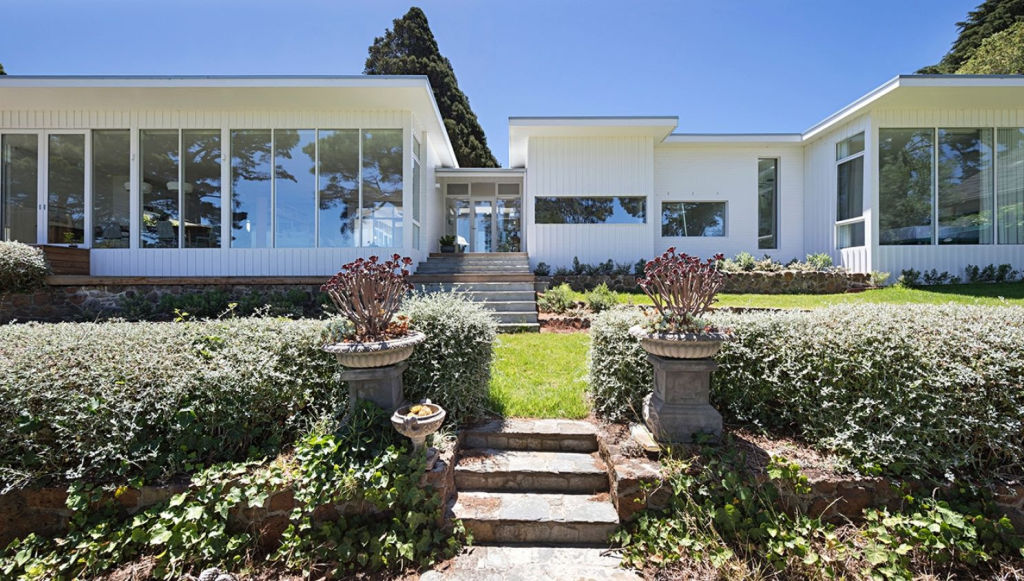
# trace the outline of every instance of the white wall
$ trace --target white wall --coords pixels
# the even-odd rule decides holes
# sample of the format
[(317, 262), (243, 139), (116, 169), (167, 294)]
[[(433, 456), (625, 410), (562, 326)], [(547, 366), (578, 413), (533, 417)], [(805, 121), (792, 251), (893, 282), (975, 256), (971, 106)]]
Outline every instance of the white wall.
[[(652, 254), (652, 232), (657, 218), (653, 213), (653, 137), (577, 137), (573, 138), (535, 137), (529, 141), (524, 206), (526, 222), (526, 245), (532, 266), (544, 261), (553, 267), (570, 266), (574, 256), (587, 263), (603, 262), (610, 258), (618, 262), (632, 263), (641, 258), (650, 258)], [(564, 225), (534, 224), (534, 198), (549, 196), (647, 196), (647, 223), (639, 225), (611, 224), (582, 224)]]
[[(718, 144), (660, 144), (656, 146), (654, 174), (655, 204), (651, 211), (654, 224), (653, 248), (658, 254), (671, 246), (689, 254), (706, 257), (719, 253), (731, 257), (741, 252), (749, 252), (757, 258), (767, 254), (785, 262), (792, 258), (804, 258), (803, 184), (804, 180), (802, 147), (797, 143), (772, 146), (753, 146)], [(665, 201), (723, 201), (727, 203), (726, 232), (725, 237), (661, 237), (661, 204)], [(758, 158), (774, 158), (778, 160), (779, 216), (778, 248), (774, 250), (758, 249)]]

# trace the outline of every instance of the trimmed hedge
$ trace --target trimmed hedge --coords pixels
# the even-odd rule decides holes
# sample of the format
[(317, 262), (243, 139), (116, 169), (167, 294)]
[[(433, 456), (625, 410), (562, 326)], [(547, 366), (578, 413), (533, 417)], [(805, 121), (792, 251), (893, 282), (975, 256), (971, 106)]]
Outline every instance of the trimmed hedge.
[(49, 269), (42, 249), (34, 247), (19, 242), (9, 241), (0, 241), (0, 293), (32, 291), (43, 286)]
[[(712, 386), (712, 401), (729, 421), (750, 424), (769, 431), (796, 435), (851, 462), (853, 466), (867, 473), (884, 472), (892, 475), (978, 478), (986, 474), (1024, 474), (1024, 308), (951, 305), (845, 305), (809, 312), (715, 314), (715, 324), (733, 328), (737, 337), (722, 348)], [(593, 326), (609, 336), (600, 338), (595, 330), (591, 387), (598, 412), (630, 408), (649, 390), (649, 364), (641, 363), (648, 373), (622, 371), (640, 362), (627, 333), (629, 314), (599, 316)]]
[(594, 316), (591, 325), (591, 346), (588, 355), (589, 378), (588, 383), (592, 406), (597, 415), (613, 421), (642, 421), (642, 400), (652, 389), (652, 368), (646, 353), (640, 346), (639, 341), (628, 333), (629, 328), (643, 321), (639, 310), (631, 306), (618, 306)]

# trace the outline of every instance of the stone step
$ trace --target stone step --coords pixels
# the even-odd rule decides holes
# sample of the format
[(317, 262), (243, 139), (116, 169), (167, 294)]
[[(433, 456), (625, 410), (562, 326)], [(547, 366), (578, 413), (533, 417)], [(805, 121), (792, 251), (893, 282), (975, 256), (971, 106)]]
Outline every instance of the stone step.
[(643, 578), (634, 572), (620, 568), (621, 558), (600, 548), (563, 547), (499, 546), (474, 546), (458, 557), (448, 566), (442, 569), (425, 571), (420, 577), (420, 581), (507, 581), (511, 580), (554, 581), (639, 581)]
[(539, 323), (538, 314), (535, 310), (531, 311), (507, 311), (495, 312), (494, 314), (499, 323)]
[(609, 491), (608, 469), (597, 453), (544, 452), (488, 449), (469, 449), (463, 451), (455, 467), (455, 483), (458, 490), (480, 490), (550, 492), (593, 494)]
[(474, 294), (515, 292), (520, 293), (527, 293), (531, 296), (535, 296), (534, 284), (530, 282), (484, 282), (435, 282), (414, 284), (415, 288), (428, 292), (444, 292), (448, 291), (465, 292)]
[(455, 288), (425, 288), (417, 289), (426, 292), (446, 292), (450, 290), (463, 294), (470, 300), (480, 302), (528, 302), (533, 306), (535, 303), (535, 292), (531, 290), (519, 290), (497, 291), (488, 290), (478, 291), (466, 291), (459, 287)]
[(508, 265), (435, 265), (424, 264), (416, 268), (416, 274), (422, 275), (431, 274), (486, 274), (490, 273), (511, 274), (530, 274), (531, 272), (528, 266)]
[(577, 420), (553, 419), (513, 419), (496, 420), (467, 429), (463, 434), (463, 448), (482, 448), (512, 450), (556, 451), (567, 452), (595, 452), (598, 448), (596, 435), (597, 429), (593, 423)]
[(498, 323), (498, 332), (506, 334), (525, 332), (540, 332), (540, 323)]
[(578, 546), (607, 546), (610, 536), (619, 524), (618, 516), (606, 492), (596, 495), (487, 492), (459, 491), (451, 510), (454, 517), (462, 521), (477, 543), (571, 545)]
[(430, 259), (441, 258), (453, 258), (476, 259), (515, 258), (528, 259), (528, 253), (524, 252), (479, 253), (475, 252), (469, 253), (444, 253), (432, 252), (428, 255)]
[(531, 300), (517, 301), (488, 300), (486, 299), (473, 299), (485, 307), (497, 313), (510, 312), (536, 312), (536, 302)]
[(532, 286), (535, 280), (535, 275), (523, 273), (519, 274), (495, 273), (473, 273), (471, 274), (414, 274), (410, 276), (409, 282), (414, 284), (431, 283), (441, 283), (449, 285), (467, 283), (510, 283), (515, 282), (524, 283), (528, 283)]

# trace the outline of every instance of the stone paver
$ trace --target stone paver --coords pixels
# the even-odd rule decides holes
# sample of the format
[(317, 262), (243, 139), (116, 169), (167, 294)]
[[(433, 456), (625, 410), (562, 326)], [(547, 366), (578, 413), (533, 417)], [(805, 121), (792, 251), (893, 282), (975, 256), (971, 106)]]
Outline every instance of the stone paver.
[(465, 436), (465, 446), (471, 448), (495, 448), (517, 450), (535, 450), (577, 452), (592, 452), (597, 450), (596, 426), (588, 422), (575, 420), (553, 419), (506, 419), (487, 423), (467, 430)]
[(481, 546), (471, 548), (443, 571), (427, 571), (419, 578), (423, 581), (581, 581), (587, 580), (600, 581), (635, 581), (641, 579), (636, 573), (619, 568), (620, 559), (600, 549), (555, 547), (504, 547)]
[(480, 449), (472, 449), (464, 452), (456, 467), (455, 480), (458, 488), (464, 490), (494, 490), (549, 491), (584, 493), (596, 493), (609, 490), (608, 470), (598, 453), (581, 453)]
[(452, 510), (455, 517), (461, 519), (473, 533), (476, 543), (541, 543), (579, 545), (605, 545), (619, 523), (617, 512), (610, 502), (607, 493), (594, 495), (578, 494), (551, 494), (460, 491)]

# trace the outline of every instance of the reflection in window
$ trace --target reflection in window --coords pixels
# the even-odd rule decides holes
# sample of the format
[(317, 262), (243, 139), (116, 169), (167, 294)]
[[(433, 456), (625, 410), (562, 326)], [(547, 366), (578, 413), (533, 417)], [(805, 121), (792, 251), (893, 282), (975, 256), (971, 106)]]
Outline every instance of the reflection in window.
[(642, 197), (537, 197), (535, 201), (535, 223), (540, 224), (642, 224), (646, 222), (646, 198)]
[(992, 244), (993, 232), (992, 224), (993, 205), (992, 129), (939, 129), (938, 180), (938, 239), (940, 244)]
[(315, 247), (315, 195), (316, 190), (315, 171), (315, 130), (274, 130), (274, 152), (275, 174), (274, 190), (275, 204), (275, 247)]
[(267, 248), (272, 246), (271, 229), (271, 169), (272, 165), (271, 146), (271, 130), (232, 130), (231, 135), (232, 230), (231, 246), (237, 248)]
[(94, 247), (103, 248), (129, 248), (130, 224), (130, 135), (129, 130), (97, 130), (92, 132), (92, 168), (93, 224)]
[(837, 228), (837, 244), (838, 248), (860, 247), (865, 245), (865, 223), (862, 221), (839, 225)]
[(140, 163), (142, 187), (141, 224), (141, 244), (143, 248), (178, 248), (179, 201), (177, 188), (179, 155), (178, 130), (140, 130)]
[(845, 220), (860, 217), (863, 213), (863, 155), (840, 164), (837, 168), (837, 221)]
[[(497, 212), (497, 221), (498, 241), (497, 252), (521, 252), (521, 197), (499, 197), (496, 204)], [(518, 186), (514, 184), (499, 184), (499, 196), (503, 194), (502, 186), (511, 185), (518, 193)]]
[(220, 248), (221, 202), (221, 134), (219, 130), (183, 130), (182, 141), (184, 151), (182, 192), (183, 196), (183, 228), (185, 248)]
[(725, 236), (726, 202), (662, 202), (662, 237), (714, 237)]
[(85, 235), (85, 134), (50, 134), (47, 141), (47, 210), (48, 242), (52, 244), (75, 244), (84, 243)]
[(319, 184), (320, 190), (319, 213), (320, 228), (319, 237), (319, 247), (358, 247), (357, 232), (357, 224), (359, 201), (359, 130), (320, 130), (319, 135)]
[(997, 223), (999, 228), (998, 240), (999, 244), (1024, 244), (1024, 128), (1005, 128), (998, 130), (997, 162), (998, 172), (998, 190), (997, 197), (999, 206)]
[(932, 188), (934, 145), (934, 129), (879, 129), (879, 244), (884, 245), (931, 245), (933, 235), (932, 222)]
[(777, 227), (778, 215), (778, 159), (758, 159), (758, 249), (776, 249), (778, 245), (778, 231)]
[(0, 137), (0, 175), (2, 179), (0, 186), (0, 215), (3, 221), (2, 239), (32, 244), (37, 243), (38, 191), (38, 165), (39, 137), (35, 134), (5, 134)]
[(836, 161), (864, 151), (865, 145), (864, 133), (862, 132), (841, 141), (836, 144)]
[(361, 245), (365, 247), (399, 247), (403, 245), (403, 233), (402, 229), (403, 217), (403, 151), (401, 130), (364, 130), (362, 137), (362, 204)]

